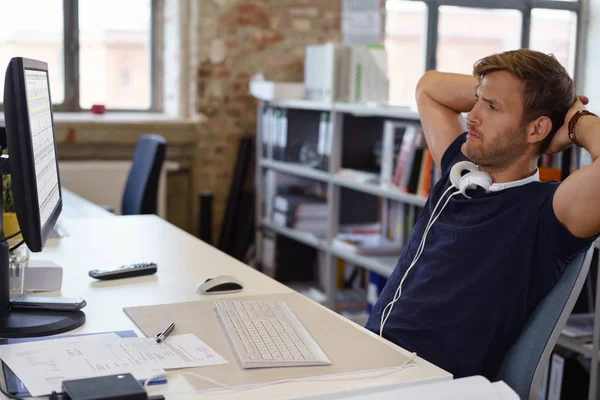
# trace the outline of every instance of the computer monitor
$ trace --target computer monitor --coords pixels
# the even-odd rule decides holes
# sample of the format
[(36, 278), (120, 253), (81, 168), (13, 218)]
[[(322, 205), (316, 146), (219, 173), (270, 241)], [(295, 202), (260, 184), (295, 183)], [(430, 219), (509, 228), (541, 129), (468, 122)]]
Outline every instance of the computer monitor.
[(25, 242), (31, 251), (36, 252), (41, 251), (62, 210), (62, 203), (60, 181), (58, 167), (50, 89), (47, 64), (40, 61), (23, 58), (12, 58), (6, 70), (4, 96), (5, 120), (13, 197), (20, 229)]
[[(41, 252), (62, 210), (62, 200), (50, 89), (48, 67), (45, 62), (19, 57), (11, 59), (6, 69), (4, 93), (4, 110), (8, 156), (0, 156), (0, 175), (11, 174), (12, 193), (19, 227), (25, 243), (32, 252)], [(60, 333), (79, 327), (85, 322), (85, 315), (82, 311), (72, 312), (11, 308), (9, 284), (9, 251), (6, 234), (0, 229), (0, 279), (0, 337), (20, 337), (41, 336)], [(2, 225), (2, 214), (0, 214), (0, 228)], [(0, 208), (2, 208), (2, 199), (0, 195)]]

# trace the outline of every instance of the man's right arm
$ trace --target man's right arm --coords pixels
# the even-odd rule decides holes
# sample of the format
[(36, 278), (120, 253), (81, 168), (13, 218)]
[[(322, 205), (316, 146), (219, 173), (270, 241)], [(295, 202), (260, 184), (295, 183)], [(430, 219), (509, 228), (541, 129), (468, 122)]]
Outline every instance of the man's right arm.
[(437, 166), (440, 167), (442, 157), (448, 147), (460, 134), (466, 130), (466, 123), (461, 113), (470, 111), (476, 103), (476, 87), (479, 83), (474, 76), (432, 71), (427, 71), (417, 84), (416, 97), (419, 114), (428, 147)]

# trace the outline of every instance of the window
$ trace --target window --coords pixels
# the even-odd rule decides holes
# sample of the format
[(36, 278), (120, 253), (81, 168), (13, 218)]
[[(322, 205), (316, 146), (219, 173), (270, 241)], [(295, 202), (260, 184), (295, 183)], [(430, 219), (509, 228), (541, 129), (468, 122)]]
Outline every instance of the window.
[[(4, 2), (2, 9), (3, 18), (0, 27), (0, 94), (3, 93), (5, 74), (5, 69), (12, 57), (19, 56), (47, 61), (50, 75), (50, 83), (52, 90), (52, 104), (59, 104), (64, 101), (65, 87), (64, 67), (63, 56), (64, 52), (63, 15), (63, 7), (62, 0), (23, 0), (19, 1)], [(33, 8), (37, 12), (29, 12)], [(0, 104), (2, 101), (2, 95), (0, 95)]]
[(554, 54), (576, 81), (576, 44), (579, 33), (578, 22), (580, 7), (580, 0), (411, 0), (386, 0), (386, 30), (385, 45), (388, 52), (390, 87), (389, 99), (392, 105), (410, 106), (414, 104), (414, 93), (418, 80), (426, 70), (435, 69), (443, 71), (470, 74), (475, 61), (490, 54), (523, 47)]
[(394, 83), (390, 88), (390, 102), (394, 104), (410, 103), (414, 97), (415, 85), (424, 70), (426, 15), (427, 8), (425, 3), (405, 0), (391, 3), (387, 10), (386, 21), (386, 48), (388, 55), (388, 70), (390, 81)]
[(48, 62), (51, 82), (52, 98), (55, 110), (66, 111), (89, 110), (93, 104), (104, 104), (108, 110), (154, 110), (154, 96), (161, 91), (153, 86), (152, 74), (156, 55), (152, 50), (152, 21), (159, 2), (155, 0), (20, 0), (8, 2), (3, 7), (3, 22), (0, 26), (0, 89), (4, 87), (4, 69), (10, 58), (17, 56), (39, 59)]
[[(103, 104), (109, 109), (149, 109), (151, 104), (151, 78), (150, 35), (151, 5), (149, 0), (79, 0), (80, 82), (80, 106), (87, 110), (94, 104)], [(123, 85), (125, 72), (128, 74), (127, 85)]]
[(531, 37), (530, 48), (547, 53), (552, 53), (573, 77), (575, 70), (575, 51), (577, 35), (577, 16), (576, 12), (561, 10), (533, 9), (531, 16)]
[(468, 74), (472, 73), (473, 65), (475, 61), (491, 54), (513, 49), (520, 47), (521, 37), (522, 13), (516, 10), (505, 10), (442, 6), (439, 10), (438, 41), (437, 54), (437, 69), (442, 71)]

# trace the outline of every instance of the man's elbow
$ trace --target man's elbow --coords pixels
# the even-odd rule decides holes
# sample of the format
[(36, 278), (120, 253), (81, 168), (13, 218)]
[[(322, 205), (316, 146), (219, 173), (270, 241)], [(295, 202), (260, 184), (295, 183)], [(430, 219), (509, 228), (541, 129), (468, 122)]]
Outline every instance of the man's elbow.
[(415, 93), (415, 97), (418, 103), (424, 96), (430, 97), (430, 89), (434, 86), (439, 74), (439, 71), (429, 70), (420, 78), (417, 84)]

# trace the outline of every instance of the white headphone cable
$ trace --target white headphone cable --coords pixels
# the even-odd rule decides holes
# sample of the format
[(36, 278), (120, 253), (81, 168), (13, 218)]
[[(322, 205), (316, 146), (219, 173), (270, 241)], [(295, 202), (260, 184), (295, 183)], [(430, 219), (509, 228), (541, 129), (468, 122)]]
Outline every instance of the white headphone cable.
[(461, 194), (461, 192), (456, 192), (447, 197), (446, 201), (436, 216), (435, 213), (444, 196), (455, 186), (449, 186), (441, 196), (434, 209), (430, 218), (430, 220), (426, 226), (423, 236), (412, 262), (401, 280), (392, 300), (386, 306), (382, 312), (382, 317), (380, 325), (380, 336), (382, 336), (384, 326), (392, 312), (394, 304), (400, 299), (402, 285), (409, 273), (415, 265), (423, 251), (426, 238), (429, 231), (433, 225), (440, 216), (446, 206), (451, 198), (456, 195)]
[[(421, 240), (414, 257), (409, 268), (411, 268), (420, 254), (419, 255), (420, 250), (423, 246), (424, 242), (424, 238), (430, 226), (432, 218), (434, 218), (437, 209), (444, 197), (452, 188), (451, 185), (441, 196), (433, 210), (429, 220), (424, 231), (424, 235)], [(383, 317), (389, 307), (391, 306), (392, 302), (389, 302), (384, 309), (382, 313), (382, 321), (380, 324), (380, 337), (382, 332), (382, 324), (385, 323)], [(393, 302), (397, 298), (399, 293), (401, 290), (401, 285), (399, 285), (393, 297)]]

